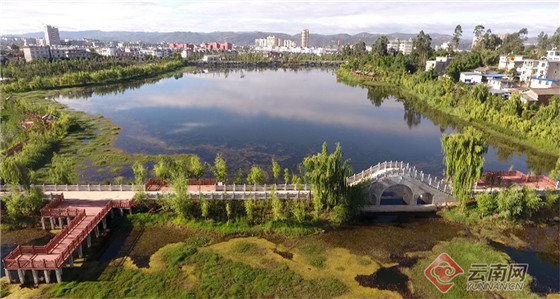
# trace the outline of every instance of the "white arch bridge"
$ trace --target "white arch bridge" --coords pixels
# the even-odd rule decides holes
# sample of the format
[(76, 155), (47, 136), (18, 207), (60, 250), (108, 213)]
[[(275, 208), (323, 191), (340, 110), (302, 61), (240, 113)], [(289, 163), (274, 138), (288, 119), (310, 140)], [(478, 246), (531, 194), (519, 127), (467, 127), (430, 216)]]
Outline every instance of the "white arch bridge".
[[(452, 195), (452, 186), (450, 182), (424, 173), (402, 161), (385, 161), (347, 178), (347, 183), (350, 187), (365, 182), (369, 182), (368, 194), (369, 198), (369, 205), (364, 206), (362, 210), (366, 212), (414, 212), (435, 211), (438, 207), (455, 201)], [(390, 189), (393, 190), (399, 189), (403, 196), (404, 205), (381, 205), (382, 194)]]

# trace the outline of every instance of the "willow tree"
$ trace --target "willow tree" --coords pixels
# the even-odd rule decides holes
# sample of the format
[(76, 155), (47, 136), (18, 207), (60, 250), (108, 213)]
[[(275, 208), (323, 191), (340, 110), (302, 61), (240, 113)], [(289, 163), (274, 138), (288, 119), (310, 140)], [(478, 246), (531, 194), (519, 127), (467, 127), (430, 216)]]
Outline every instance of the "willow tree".
[(467, 127), (462, 134), (459, 133), (442, 136), (442, 146), (445, 156), (444, 160), (446, 167), (446, 174), (448, 178), (452, 178), (453, 182), (453, 196), (458, 199), (463, 209), (467, 202), (471, 197), (474, 183), (480, 178), (482, 174), (484, 161), (483, 154), (487, 152), (487, 146), (485, 145), (482, 133), (471, 127)]
[(349, 160), (344, 160), (343, 154), (339, 142), (334, 153), (328, 153), (326, 141), (322, 147), (322, 152), (310, 157), (304, 158), (304, 165), (308, 170), (305, 174), (309, 182), (313, 185), (312, 189), (313, 193), (315, 210), (315, 217), (318, 217), (320, 212), (325, 208), (329, 210), (334, 207), (341, 204), (347, 204), (344, 200), (347, 188), (346, 181), (346, 177), (350, 175), (352, 171)]

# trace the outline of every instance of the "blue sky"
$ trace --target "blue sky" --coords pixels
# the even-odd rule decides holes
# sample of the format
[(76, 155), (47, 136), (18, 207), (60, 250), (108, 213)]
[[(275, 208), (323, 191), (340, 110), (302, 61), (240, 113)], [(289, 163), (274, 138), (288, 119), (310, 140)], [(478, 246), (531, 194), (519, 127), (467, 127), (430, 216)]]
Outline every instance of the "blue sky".
[(56, 1), (42, 0), (0, 0), (0, 30), (2, 34), (13, 34), (42, 31), (46, 24), (57, 26), (63, 31), (93, 30), (114, 31), (158, 31), (162, 32), (179, 31), (209, 32), (218, 31), (262, 31), (295, 34), (307, 27), (311, 33), (331, 34), (336, 33), (348, 33), (353, 34), (361, 32), (380, 33), (403, 32), (416, 34), (419, 30), (451, 34), (457, 23), (462, 25), (465, 37), (471, 37), (474, 25), (481, 24), (495, 33), (513, 32), (525, 27), (529, 29), (529, 36), (535, 36), (540, 32), (553, 33), (560, 24), (560, 1), (430, 1), (250, 1), (138, 1), (122, 0), (76, 1), (60, 0)]

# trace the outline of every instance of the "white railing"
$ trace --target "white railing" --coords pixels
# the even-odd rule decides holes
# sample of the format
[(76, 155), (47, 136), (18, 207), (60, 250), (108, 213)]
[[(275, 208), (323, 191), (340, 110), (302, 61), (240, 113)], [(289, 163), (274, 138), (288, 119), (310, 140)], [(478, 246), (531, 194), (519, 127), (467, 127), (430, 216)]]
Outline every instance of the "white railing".
[[(268, 191), (251, 191), (243, 192), (245, 191), (227, 192), (223, 191), (221, 192), (214, 191), (210, 192), (189, 192), (190, 199), (225, 200), (260, 200), (271, 199), (273, 193)], [(312, 191), (298, 190), (296, 191), (275, 191), (275, 196), (281, 199), (295, 199), (308, 200), (312, 199)], [(150, 192), (146, 195), (151, 199), (159, 199), (169, 194), (173, 194), (173, 192)]]
[[(31, 185), (31, 187), (39, 187), (44, 192), (53, 192), (76, 191), (136, 191), (137, 186), (143, 190), (145, 186), (125, 185), (107, 185), (99, 184), (77, 185), (60, 185), (57, 184), (53, 185)], [(0, 185), (0, 192), (7, 192), (11, 191), (9, 185)], [(21, 185), (17, 187), (19, 191), (23, 191), (23, 187)]]
[(258, 185), (251, 185), (247, 184), (239, 185), (234, 184), (230, 185), (215, 185), (216, 191), (238, 192), (241, 191), (262, 191), (260, 192), (268, 191), (272, 191), (272, 189), (279, 191), (306, 191), (311, 190), (310, 185), (304, 184), (297, 185), (295, 184), (276, 184), (268, 185), (270, 184)]
[(405, 175), (410, 177), (444, 193), (452, 195), (452, 187), (451, 183), (435, 176), (427, 175), (422, 171), (418, 171), (413, 165), (412, 168), (409, 164), (402, 161), (386, 161), (371, 167), (359, 173), (347, 178), (347, 184), (351, 186), (358, 184), (365, 181), (376, 181), (386, 177), (399, 176), (399, 175), (404, 176)]

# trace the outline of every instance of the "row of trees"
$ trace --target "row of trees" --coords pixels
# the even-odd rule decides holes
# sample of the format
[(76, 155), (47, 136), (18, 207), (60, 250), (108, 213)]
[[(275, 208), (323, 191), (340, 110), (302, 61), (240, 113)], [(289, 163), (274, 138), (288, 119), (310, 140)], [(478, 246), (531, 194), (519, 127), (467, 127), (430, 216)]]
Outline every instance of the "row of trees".
[(522, 189), (515, 185), (505, 189), (498, 193), (483, 193), (476, 198), (477, 208), (481, 216), (485, 217), (497, 215), (499, 217), (509, 219), (526, 219), (530, 218), (542, 208), (545, 207), (553, 208), (558, 202), (558, 193), (554, 190), (546, 190), (544, 198), (539, 196), (534, 189), (522, 188)]
[(2, 92), (6, 93), (23, 92), (32, 90), (49, 89), (55, 88), (76, 86), (90, 84), (96, 84), (117, 82), (121, 80), (130, 79), (159, 74), (175, 70), (185, 65), (181, 60), (166, 60), (159, 63), (146, 64), (142, 65), (118, 65), (98, 70), (88, 71), (66, 72), (60, 75), (55, 75), (41, 76), (36, 74), (32, 77), (25, 76), (21, 77), (13, 78), (10, 83), (2, 85)]
[[(339, 143), (334, 153), (329, 153), (325, 142), (321, 153), (304, 159), (302, 166), (305, 171), (301, 174), (305, 180), (313, 184), (313, 202), (306, 202), (298, 200), (288, 201), (281, 200), (272, 192), (271, 199), (259, 201), (247, 200), (241, 203), (237, 201), (227, 201), (213, 202), (206, 200), (195, 200), (190, 198), (187, 190), (188, 178), (198, 178), (203, 177), (204, 167), (197, 157), (190, 156), (174, 159), (168, 156), (160, 156), (158, 163), (154, 167), (154, 173), (156, 177), (168, 180), (175, 191), (175, 195), (166, 196), (160, 203), (162, 210), (171, 214), (185, 218), (212, 218), (218, 220), (231, 220), (236, 215), (253, 222), (276, 221), (290, 219), (300, 222), (312, 219), (316, 220), (325, 219), (339, 224), (346, 219), (348, 214), (357, 207), (351, 203), (356, 202), (356, 191), (349, 190), (346, 185), (346, 177), (351, 174), (352, 170), (349, 164), (349, 160), (345, 160)], [(227, 169), (226, 162), (220, 153), (215, 158), (213, 165), (206, 165), (218, 180), (223, 182), (227, 181)], [(253, 166), (247, 177), (247, 183), (252, 184), (262, 184), (266, 182), (266, 171), (257, 166)], [(147, 171), (141, 162), (137, 161), (133, 166), (136, 184), (142, 185), (147, 178)], [(284, 171), (284, 179), (286, 183), (291, 179), (293, 183), (298, 184), (302, 183), (300, 177), (290, 173), (287, 167)], [(272, 160), (272, 172), (275, 182), (280, 177), (282, 170), (280, 166), (276, 161)], [(144, 195), (140, 193), (136, 197), (143, 203)]]

